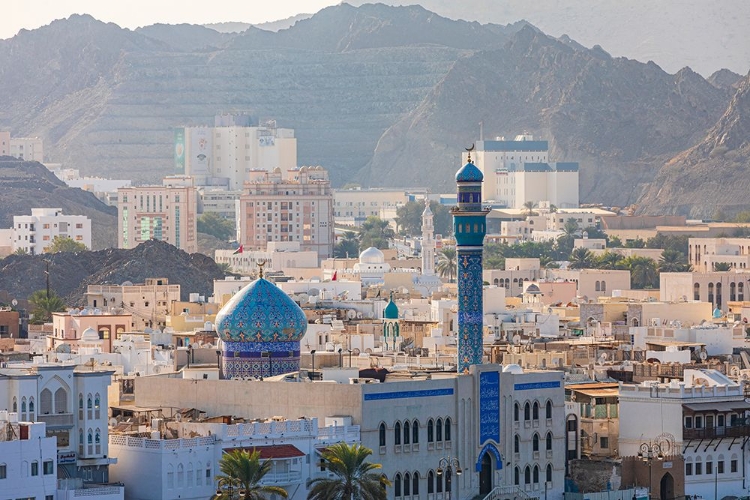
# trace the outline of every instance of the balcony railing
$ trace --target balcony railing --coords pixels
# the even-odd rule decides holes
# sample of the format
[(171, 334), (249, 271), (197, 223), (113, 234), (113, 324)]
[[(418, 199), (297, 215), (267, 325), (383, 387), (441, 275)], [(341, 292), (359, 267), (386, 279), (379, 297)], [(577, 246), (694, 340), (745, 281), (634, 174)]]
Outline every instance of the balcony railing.
[(735, 426), (702, 428), (683, 428), (683, 440), (694, 439), (716, 438), (727, 437), (746, 437), (750, 436), (750, 425), (739, 425)]
[(73, 426), (73, 413), (60, 413), (58, 414), (37, 414), (37, 421), (46, 423), (47, 427), (54, 427)]

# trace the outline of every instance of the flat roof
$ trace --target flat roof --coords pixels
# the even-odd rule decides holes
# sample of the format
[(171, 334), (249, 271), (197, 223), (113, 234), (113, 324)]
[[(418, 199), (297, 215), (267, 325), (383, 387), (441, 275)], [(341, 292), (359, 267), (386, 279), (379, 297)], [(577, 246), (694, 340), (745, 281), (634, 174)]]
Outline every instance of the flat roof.
[(683, 407), (689, 410), (697, 412), (701, 411), (718, 412), (737, 410), (742, 410), (742, 411), (750, 409), (750, 403), (743, 401), (732, 401), (730, 402), (697, 403), (691, 403), (683, 404)]
[(645, 343), (659, 346), (675, 346), (698, 347), (705, 346), (705, 343), (695, 342), (680, 341), (658, 340), (653, 341), (649, 340), (646, 340)]

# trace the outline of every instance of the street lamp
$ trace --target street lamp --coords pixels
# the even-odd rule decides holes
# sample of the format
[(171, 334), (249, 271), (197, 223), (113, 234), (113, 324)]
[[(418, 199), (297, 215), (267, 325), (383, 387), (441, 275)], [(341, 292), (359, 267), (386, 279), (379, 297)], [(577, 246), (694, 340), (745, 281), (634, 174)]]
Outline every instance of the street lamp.
[(349, 366), (351, 369), (352, 365), (352, 349), (347, 349), (347, 351), (349, 355)]
[(340, 364), (339, 365), (340, 368), (343, 368), (343, 360), (342, 356), (343, 350), (344, 349), (340, 348), (338, 350)]
[(310, 352), (312, 360), (312, 373), (310, 377), (311, 381), (315, 379), (315, 362), (314, 364), (316, 350), (314, 349), (310, 351)]
[(447, 472), (446, 483), (445, 488), (448, 494), (448, 500), (451, 500), (452, 496), (452, 471), (455, 469), (456, 476), (460, 476), (463, 472), (458, 458), (449, 456), (448, 458), (444, 457), (439, 460), (438, 466), (436, 473), (438, 477), (442, 476), (444, 472)]
[(219, 378), (222, 379), (221, 360), (221, 355), (222, 351), (220, 350), (216, 350), (217, 360), (217, 366), (219, 373)]
[(653, 460), (662, 461), (664, 460), (664, 455), (662, 451), (661, 446), (657, 443), (649, 441), (648, 443), (641, 443), (637, 456), (643, 463), (648, 465), (649, 471), (649, 498), (651, 498), (652, 487), (653, 483), (652, 464)]

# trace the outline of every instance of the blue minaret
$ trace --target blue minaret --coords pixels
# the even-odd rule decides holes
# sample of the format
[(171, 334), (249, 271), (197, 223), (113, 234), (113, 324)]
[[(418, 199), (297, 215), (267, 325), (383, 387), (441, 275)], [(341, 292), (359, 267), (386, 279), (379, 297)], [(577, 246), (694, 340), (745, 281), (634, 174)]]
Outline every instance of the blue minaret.
[(458, 373), (468, 373), (470, 365), (482, 364), (483, 355), (483, 300), (482, 296), (483, 286), (483, 242), (486, 231), (486, 217), (489, 210), (483, 209), (481, 195), (483, 174), (473, 163), (469, 152), (468, 162), (456, 173), (457, 191), (457, 206), (452, 209), (454, 225), (454, 234), (457, 244), (458, 290)]

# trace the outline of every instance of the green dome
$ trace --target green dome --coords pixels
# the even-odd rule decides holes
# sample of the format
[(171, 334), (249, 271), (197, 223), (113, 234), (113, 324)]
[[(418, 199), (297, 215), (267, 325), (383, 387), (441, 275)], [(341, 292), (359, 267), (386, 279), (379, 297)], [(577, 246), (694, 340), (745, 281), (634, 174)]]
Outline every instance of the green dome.
[(392, 292), (390, 298), (390, 299), (387, 305), (384, 310), (384, 319), (398, 319), (398, 315), (399, 313), (398, 308), (393, 300)]

